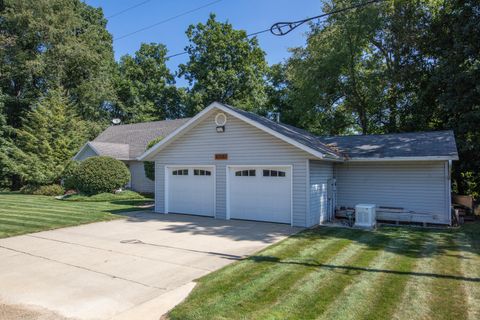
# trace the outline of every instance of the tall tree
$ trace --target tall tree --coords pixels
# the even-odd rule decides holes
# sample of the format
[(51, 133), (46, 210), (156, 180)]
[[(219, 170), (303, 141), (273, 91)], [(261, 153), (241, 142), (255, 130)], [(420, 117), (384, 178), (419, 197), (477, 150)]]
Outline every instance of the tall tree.
[(227, 22), (223, 23), (217, 21), (215, 15), (211, 14), (206, 24), (190, 25), (186, 33), (191, 43), (185, 48), (189, 55), (189, 61), (179, 66), (179, 76), (184, 77), (190, 84), (189, 112), (194, 113), (202, 109), (212, 102), (217, 101), (226, 103), (250, 110), (261, 107), (266, 103), (265, 80), (267, 69), (267, 64), (265, 60), (265, 54), (259, 46), (257, 39), (247, 37), (246, 31), (233, 29), (232, 25)]
[(64, 92), (60, 90), (52, 90), (38, 101), (27, 114), (24, 120), (26, 124), (20, 129), (15, 129), (15, 142), (18, 149), (11, 155), (16, 164), (13, 174), (18, 175), (24, 183), (39, 184), (46, 184), (58, 182), (61, 174), (67, 163), (72, 158), (82, 145), (92, 134), (92, 126), (77, 116)]
[[(411, 118), (410, 113), (418, 104), (420, 88), (425, 85), (424, 81), (428, 72), (428, 59), (420, 50), (428, 19), (428, 14), (425, 1), (413, 1), (399, 0), (371, 4), (362, 8), (330, 16), (326, 21), (313, 25), (309, 34), (306, 47), (293, 49), (293, 55), (288, 64), (288, 76), (292, 85), (293, 102), (298, 113), (299, 122), (317, 132), (336, 133), (358, 131), (364, 134), (380, 132), (396, 132), (402, 130), (401, 122)], [(364, 2), (356, 0), (333, 0), (325, 4), (324, 11), (332, 11)], [(428, 126), (428, 117), (425, 117), (424, 125)]]
[(99, 120), (105, 115), (104, 106), (114, 99), (114, 93), (111, 81), (114, 64), (111, 36), (106, 29), (106, 22), (101, 9), (95, 9), (78, 0), (4, 0), (0, 10), (0, 27), (2, 38), (7, 40), (0, 45), (0, 86), (6, 96), (5, 105), (8, 123), (16, 127), (21, 126), (21, 119), (39, 97), (47, 93), (50, 88), (63, 87), (77, 110), (84, 118)]
[(454, 163), (453, 177), (456, 182), (456, 190), (462, 194), (473, 194), (476, 198), (480, 198), (480, 132), (479, 128), (480, 116), (480, 2), (473, 0), (460, 1), (456, 0), (448, 0), (440, 3), (435, 7), (432, 26), (428, 34), (426, 43), (425, 50), (436, 62), (432, 72), (430, 84), (426, 92), (431, 98), (430, 103), (435, 106), (435, 116), (431, 126), (437, 129), (453, 129), (455, 133), (460, 160)]
[(134, 56), (126, 55), (121, 58), (118, 65), (119, 69), (119, 73), (116, 81), (116, 85), (118, 100), (115, 111), (126, 122), (137, 122), (144, 121), (161, 120), (169, 118), (176, 118), (184, 116), (185, 111), (182, 104), (182, 91), (176, 88), (174, 76), (166, 66), (166, 60), (167, 48), (162, 44), (156, 44), (154, 43), (148, 44), (143, 43)]

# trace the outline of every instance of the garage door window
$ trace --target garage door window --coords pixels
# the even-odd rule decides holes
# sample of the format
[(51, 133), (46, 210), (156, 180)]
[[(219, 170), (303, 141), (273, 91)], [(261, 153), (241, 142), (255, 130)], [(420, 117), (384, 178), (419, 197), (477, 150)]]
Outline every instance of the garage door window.
[(252, 169), (248, 170), (240, 170), (235, 172), (235, 176), (256, 176), (256, 170)]
[(286, 175), (285, 171), (273, 170), (263, 170), (263, 176), (266, 177), (285, 177)]
[(207, 170), (198, 169), (194, 169), (194, 175), (197, 176), (211, 176), (211, 171)]
[(186, 175), (184, 176), (188, 175), (188, 169), (177, 169), (179, 170), (174, 170), (172, 171), (172, 175)]

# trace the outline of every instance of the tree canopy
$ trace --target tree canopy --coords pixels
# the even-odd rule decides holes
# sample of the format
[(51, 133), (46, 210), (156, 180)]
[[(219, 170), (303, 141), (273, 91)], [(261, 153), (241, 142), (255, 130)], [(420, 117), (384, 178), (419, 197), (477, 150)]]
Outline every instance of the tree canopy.
[[(111, 35), (106, 28), (107, 21), (101, 9), (92, 7), (79, 0), (2, 0), (0, 4), (0, 188), (20, 188), (24, 183), (46, 184), (58, 181), (59, 174), (80, 145), (91, 139), (116, 116), (126, 123), (179, 118), (193, 115), (215, 100), (265, 115), (279, 111), (283, 122), (303, 128), (315, 134), (367, 134), (450, 129), (454, 130), (461, 160), (454, 163), (453, 177), (455, 191), (480, 196), (480, 132), (477, 128), (480, 120), (480, 23), (480, 5), (479, 1), (388, 0), (329, 16), (324, 20), (311, 22), (304, 46), (291, 49), (291, 56), (283, 62), (269, 66), (257, 38), (249, 36), (245, 30), (237, 30), (228, 22), (219, 22), (213, 13), (204, 23), (190, 25), (186, 31), (188, 61), (174, 70), (167, 68), (168, 48), (162, 43), (142, 43), (135, 53), (114, 60)], [(324, 3), (323, 12), (344, 8), (364, 2), (360, 0), (329, 0)], [(183, 77), (188, 83), (187, 87), (178, 87), (175, 77)]]
[(268, 67), (265, 58), (265, 53), (259, 46), (257, 38), (249, 38), (244, 30), (235, 30), (229, 22), (222, 23), (217, 21), (215, 15), (211, 14), (207, 22), (189, 26), (186, 33), (190, 43), (186, 48), (189, 58), (188, 63), (179, 65), (179, 76), (184, 77), (190, 84), (188, 101), (190, 109), (190, 114), (194, 114), (207, 106), (214, 101), (222, 102), (246, 109), (253, 110), (262, 106), (266, 103), (265, 78)]
[(165, 45), (152, 43), (148, 44), (143, 43), (134, 56), (126, 55), (121, 58), (118, 64), (118, 73), (116, 83), (118, 102), (116, 108), (117, 114), (127, 122), (137, 122), (178, 118), (184, 116), (185, 112), (182, 101), (182, 92), (175, 85), (175, 80), (174, 76), (166, 66), (166, 58), (167, 50)]

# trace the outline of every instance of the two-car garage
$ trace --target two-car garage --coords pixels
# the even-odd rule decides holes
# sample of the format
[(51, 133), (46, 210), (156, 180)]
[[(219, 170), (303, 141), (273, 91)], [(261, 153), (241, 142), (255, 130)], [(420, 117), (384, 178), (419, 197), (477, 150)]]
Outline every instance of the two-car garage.
[[(292, 211), (292, 166), (226, 166), (226, 218), (264, 221), (284, 223), (291, 223)], [(207, 216), (215, 216), (215, 180), (217, 175), (215, 166), (167, 166), (165, 171), (166, 177), (165, 195), (167, 212)]]

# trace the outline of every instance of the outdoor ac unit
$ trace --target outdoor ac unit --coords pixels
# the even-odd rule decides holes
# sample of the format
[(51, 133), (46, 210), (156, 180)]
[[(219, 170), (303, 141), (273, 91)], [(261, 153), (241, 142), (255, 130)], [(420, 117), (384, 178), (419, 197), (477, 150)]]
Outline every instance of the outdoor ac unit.
[(359, 204), (355, 206), (355, 227), (370, 228), (371, 228), (375, 227), (376, 223), (376, 205), (372, 204)]

